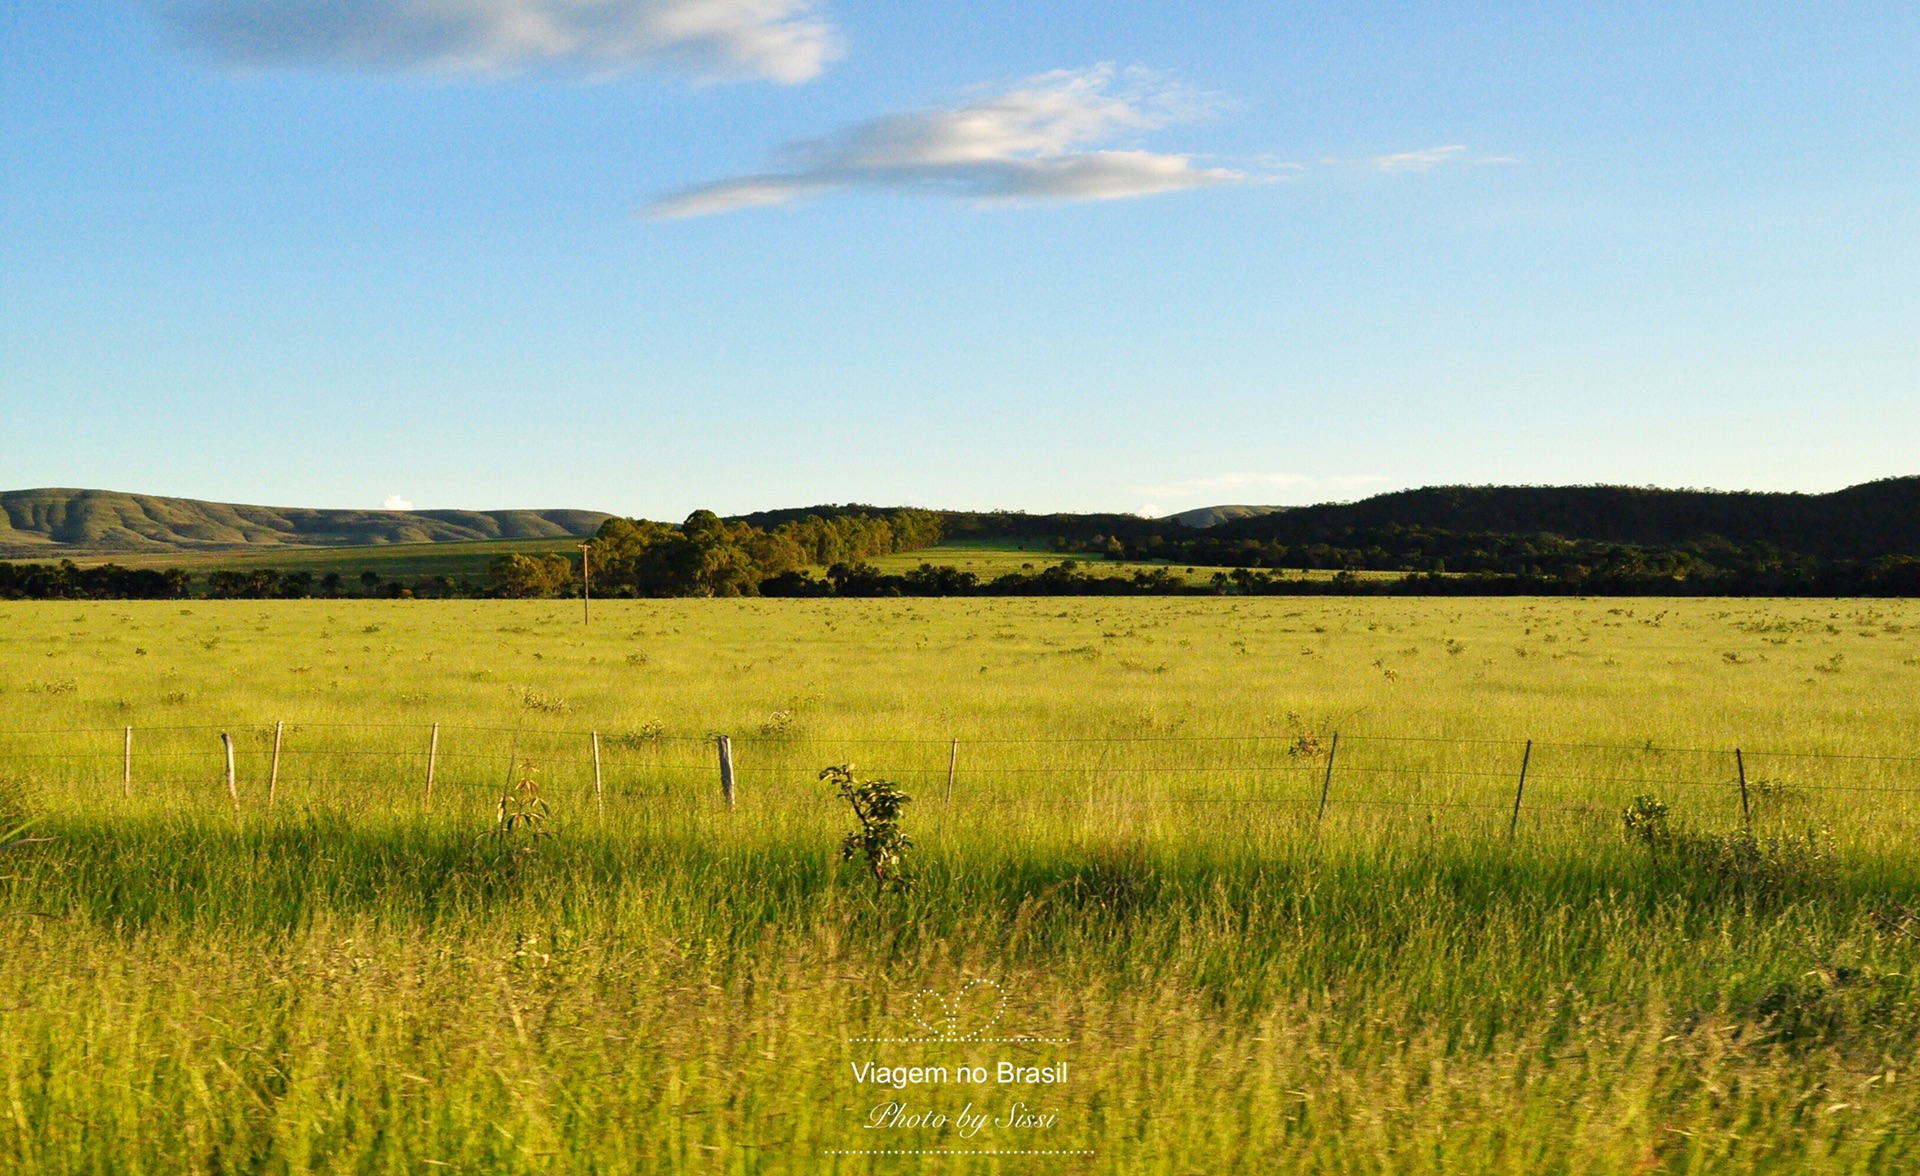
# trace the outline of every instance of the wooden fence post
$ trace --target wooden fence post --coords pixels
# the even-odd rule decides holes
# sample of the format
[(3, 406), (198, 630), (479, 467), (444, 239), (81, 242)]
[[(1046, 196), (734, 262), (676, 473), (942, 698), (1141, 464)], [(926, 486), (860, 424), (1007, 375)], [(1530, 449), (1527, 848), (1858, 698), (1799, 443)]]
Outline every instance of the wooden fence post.
[(1749, 792), (1742, 751), (1736, 747), (1735, 752), (1743, 814), (1743, 828), (1751, 832), (1751, 816)]
[(429, 754), (426, 772), (424, 808), (430, 811), (436, 769), (438, 738), (440, 726), (436, 721), (431, 727)]
[(1338, 733), (1334, 731), (1331, 741), (1319, 809), (1316, 819), (1317, 827), (1323, 819), (1328, 803), (1331, 779), (1333, 773), (1338, 744)]
[(125, 728), (123, 755), (123, 799), (130, 799), (131, 789), (133, 728), (129, 726)]
[(957, 766), (958, 738), (952, 740), (950, 752), (950, 759), (946, 782), (945, 803), (950, 804), (953, 787)]
[(230, 733), (222, 732), (221, 737), (225, 753), (226, 765), (226, 783), (234, 808), (238, 813), (239, 805), (233, 744)]
[(268, 797), (268, 809), (272, 808), (275, 802), (284, 728), (284, 721), (276, 721), (271, 764)]
[(600, 739), (598, 731), (591, 732), (594, 791), (599, 816), (604, 820), (604, 798), (602, 782), (602, 775), (600, 745)]
[(1520, 814), (1525, 785), (1530, 759), (1532, 741), (1528, 739), (1526, 744), (1519, 776), (1514, 806), (1510, 822), (1509, 835), (1510, 841), (1515, 837), (1517, 829), (1517, 821)]
[(716, 740), (719, 763), (720, 777), (723, 796), (730, 810), (735, 807), (734, 769), (730, 737), (726, 735), (717, 735)]
[(519, 731), (516, 727), (511, 740), (506, 775), (502, 794), (497, 805), (496, 824), (503, 827), (508, 814), (508, 805), (514, 790), (514, 780), (517, 763), (517, 743)]

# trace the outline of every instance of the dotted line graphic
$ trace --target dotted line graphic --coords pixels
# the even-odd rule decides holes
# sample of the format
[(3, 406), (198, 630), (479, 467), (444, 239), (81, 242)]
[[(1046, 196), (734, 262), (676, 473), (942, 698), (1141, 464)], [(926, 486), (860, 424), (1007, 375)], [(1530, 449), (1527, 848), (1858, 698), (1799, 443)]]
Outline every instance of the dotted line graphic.
[[(976, 1037), (992, 1028), (1004, 1014), (1008, 998), (1004, 988), (996, 981), (982, 977), (967, 981), (951, 998), (931, 988), (922, 989), (912, 1000), (911, 1017), (921, 1028), (947, 1039)], [(959, 1033), (960, 1022), (965, 1012), (965, 1001), (968, 993), (982, 987), (993, 989), (995, 999), (991, 1015), (968, 1034)], [(941, 1021), (944, 1027), (934, 1024), (930, 1017)], [(940, 1012), (932, 1013), (935, 1006)]]
[(1090, 1156), (1097, 1154), (1092, 1150), (1049, 1149), (991, 1150), (944, 1149), (825, 1149), (822, 1154), (829, 1155), (947, 1155), (974, 1156), (1055, 1155)]
[(855, 1037), (847, 1039), (849, 1043), (955, 1044), (1015, 1043), (1036, 1044), (1071, 1044), (1073, 1039), (1059, 1038), (1024, 1037), (982, 1038), (960, 1037), (886, 1038)]

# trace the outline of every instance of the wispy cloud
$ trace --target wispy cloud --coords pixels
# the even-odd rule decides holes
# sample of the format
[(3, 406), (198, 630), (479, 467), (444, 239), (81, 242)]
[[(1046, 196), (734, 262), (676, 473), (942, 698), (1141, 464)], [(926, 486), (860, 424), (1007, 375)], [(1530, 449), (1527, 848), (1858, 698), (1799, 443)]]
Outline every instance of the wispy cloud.
[(1319, 477), (1296, 473), (1227, 473), (1175, 481), (1157, 485), (1131, 487), (1135, 493), (1178, 503), (1206, 499), (1209, 505), (1225, 504), (1231, 499), (1247, 499), (1265, 496), (1300, 497), (1308, 493), (1339, 494), (1369, 489), (1388, 483), (1391, 479), (1376, 475), (1343, 475)]
[(382, 509), (392, 511), (411, 511), (413, 507), (413, 502), (399, 495), (395, 494), (387, 496), (383, 501)]
[(1472, 167), (1519, 163), (1516, 156), (1473, 154), (1465, 144), (1451, 144), (1409, 151), (1355, 158), (1328, 157), (1320, 160), (1321, 165), (1335, 168), (1362, 169), (1388, 175), (1430, 172), (1440, 168), (1459, 166)]
[(1385, 173), (1414, 172), (1423, 172), (1463, 159), (1468, 148), (1463, 145), (1449, 145), (1372, 157), (1366, 161), (1373, 168)]
[(782, 203), (809, 194), (844, 188), (891, 188), (966, 198), (981, 201), (1116, 199), (1242, 181), (1250, 178), (1236, 170), (1195, 166), (1192, 156), (1096, 146), (1130, 132), (1144, 132), (1197, 114), (1206, 107), (1204, 100), (1177, 87), (1156, 83), (1141, 70), (1120, 74), (1108, 65), (1086, 70), (1048, 72), (1014, 87), (951, 107), (902, 112), (861, 123), (830, 137), (799, 142), (786, 147), (777, 169), (690, 188), (655, 201), (643, 211), (655, 218), (689, 217)]
[(710, 78), (750, 78), (797, 84), (817, 76), (840, 53), (834, 29), (807, 0), (158, 0), (162, 15), (184, 39), (229, 64), (246, 69), (311, 68), (448, 75), (506, 75), (534, 71), (605, 77), (648, 69), (679, 70)]

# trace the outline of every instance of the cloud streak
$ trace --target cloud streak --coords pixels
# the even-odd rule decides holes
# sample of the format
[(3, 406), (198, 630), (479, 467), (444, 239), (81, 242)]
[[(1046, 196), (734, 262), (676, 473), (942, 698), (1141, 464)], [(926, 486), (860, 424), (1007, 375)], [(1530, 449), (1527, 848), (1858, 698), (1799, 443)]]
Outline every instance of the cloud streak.
[(1419, 150), (1372, 157), (1367, 162), (1375, 169), (1385, 173), (1422, 172), (1462, 159), (1467, 149), (1464, 145), (1448, 145)]
[(808, 0), (161, 0), (160, 14), (184, 40), (228, 64), (245, 69), (306, 68), (406, 74), (504, 76), (533, 72), (609, 77), (645, 70), (674, 70), (708, 78), (761, 79), (791, 84), (817, 77), (840, 53), (836, 32)]
[(807, 195), (848, 188), (905, 190), (989, 202), (1039, 200), (1108, 200), (1246, 181), (1249, 177), (1233, 169), (1196, 167), (1192, 156), (1099, 146), (1127, 134), (1151, 130), (1200, 113), (1205, 104), (1179, 88), (1154, 85), (1138, 70), (1121, 77), (1108, 65), (1092, 69), (1044, 73), (1008, 90), (950, 107), (901, 112), (858, 124), (835, 135), (788, 145), (777, 169), (693, 187), (654, 201), (642, 213), (653, 218), (692, 217), (785, 203)]

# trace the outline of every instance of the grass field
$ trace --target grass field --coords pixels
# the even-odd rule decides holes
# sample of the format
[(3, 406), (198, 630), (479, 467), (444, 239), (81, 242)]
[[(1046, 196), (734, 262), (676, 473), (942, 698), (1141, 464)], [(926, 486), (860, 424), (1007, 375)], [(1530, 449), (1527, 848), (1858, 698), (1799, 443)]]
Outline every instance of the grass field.
[(578, 558), (580, 538), (521, 539), (331, 547), (268, 546), (258, 550), (165, 552), (93, 555), (74, 561), (88, 567), (108, 563), (137, 568), (182, 568), (203, 579), (208, 572), (270, 569), (284, 572), (337, 573), (350, 580), (369, 570), (387, 579), (440, 575), (483, 581), (492, 562), (501, 555), (558, 553)]
[[(1110, 560), (1102, 556), (1055, 552), (1047, 542), (994, 539), (974, 541), (952, 541), (930, 548), (878, 557), (867, 561), (885, 573), (900, 574), (927, 564), (953, 567), (976, 574), (984, 581), (1007, 574), (1040, 571), (1072, 559), (1079, 570), (1088, 574), (1126, 576), (1164, 567), (1196, 584), (1204, 581), (1216, 571), (1231, 570), (1210, 566), (1190, 566), (1169, 561)], [(1295, 570), (1282, 573), (1293, 578), (1330, 579), (1337, 573), (1331, 570)], [(1364, 571), (1351, 573), (1362, 578), (1394, 578), (1401, 573)]]
[[(184, 568), (203, 580), (209, 572), (272, 569), (284, 572), (337, 573), (351, 582), (368, 570), (390, 580), (445, 574), (469, 582), (485, 582), (491, 563), (501, 554), (563, 554), (578, 560), (579, 539), (567, 538), (329, 547), (275, 547), (252, 551), (216, 551), (151, 554), (94, 555), (75, 560), (86, 567), (110, 562), (134, 568)], [(1005, 574), (1043, 570), (1072, 558), (1081, 570), (1092, 574), (1127, 576), (1165, 566), (1185, 576), (1186, 565), (1115, 560), (1052, 551), (1045, 541), (992, 540), (947, 542), (939, 546), (878, 557), (866, 562), (889, 574), (905, 573), (927, 563), (973, 572), (985, 581)], [(1198, 584), (1220, 568), (1197, 566), (1187, 578)], [(1286, 575), (1326, 580), (1335, 573), (1321, 570), (1304, 573), (1294, 569)], [(1356, 572), (1361, 577), (1393, 576), (1398, 573)]]
[[(1920, 967), (1919, 762), (1913, 762), (1920, 606), (1909, 602), (1139, 599), (603, 602), (583, 629), (576, 601), (0, 604), (0, 777), (37, 841), (1, 854), (0, 1166), (25, 1172), (544, 1172), (1911, 1171), (1920, 1160), (1911, 1058), (1920, 1027), (1911, 978)], [(814, 773), (843, 761), (905, 785), (915, 889), (885, 895), (835, 853), (852, 820)], [(540, 837), (490, 835), (508, 773), (536, 779), (551, 810)], [(1624, 840), (1618, 811), (1639, 794), (1660, 796), (1688, 828), (1648, 846)], [(987, 1112), (980, 1126), (865, 1126), (891, 1101), (917, 1113)], [(889, 1086), (855, 1080), (862, 1063), (946, 1068), (945, 1081)], [(733, 736), (739, 805), (719, 800), (714, 733)], [(1757, 841), (1711, 838), (1740, 824), (1743, 765)], [(220, 732), (235, 736), (238, 806), (227, 794)], [(1065, 1082), (1033, 1083), (1019, 1069), (1064, 1063)], [(272, 808), (266, 800), (276, 722), (284, 739)], [(1523, 757), (1529, 769), (1520, 819), (1510, 815)], [(423, 789), (435, 722), (435, 795)]]

